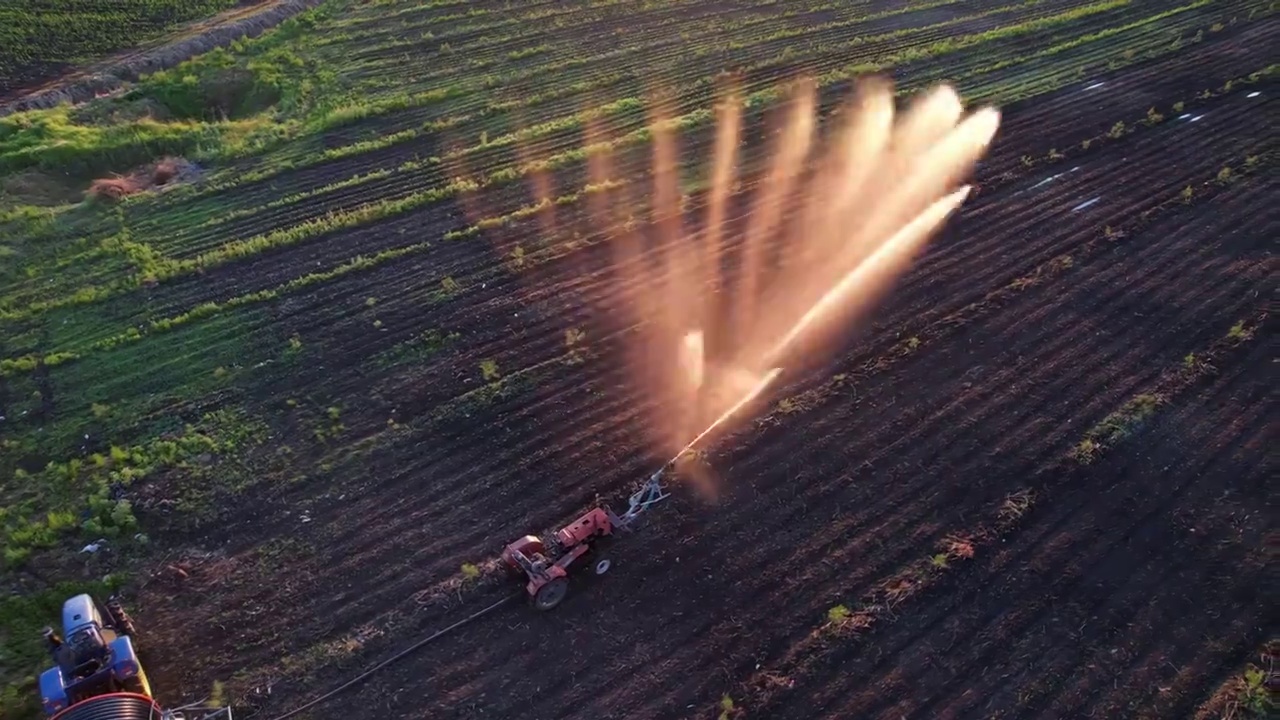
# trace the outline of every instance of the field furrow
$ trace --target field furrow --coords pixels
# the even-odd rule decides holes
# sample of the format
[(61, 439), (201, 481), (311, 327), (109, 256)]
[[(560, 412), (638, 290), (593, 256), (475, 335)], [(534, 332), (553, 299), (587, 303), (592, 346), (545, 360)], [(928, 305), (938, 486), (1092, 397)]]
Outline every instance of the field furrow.
[[(70, 592), (120, 593), (139, 624), (147, 674), (165, 708), (218, 692), (241, 718), (276, 718), (393, 656), (396, 661), (297, 717), (548, 718), (1114, 718), (1261, 717), (1274, 678), (1268, 510), (1274, 503), (1270, 384), (1275, 332), (1277, 45), (1280, 17), (1269, 0), (923, 0), (591, 0), (319, 0), (287, 21), (87, 102), (0, 117), (0, 580), (13, 591), (0, 600), (0, 716), (40, 718), (36, 678), (49, 658), (40, 633)], [(829, 139), (858, 83), (871, 74), (893, 79), (900, 108), (940, 82), (1001, 111), (999, 134), (966, 180), (973, 192), (877, 302), (813, 350), (777, 361), (785, 370), (754, 409), (663, 477), (671, 496), (609, 548), (610, 573), (572, 575), (568, 598), (549, 613), (515, 602), (414, 650), (412, 644), (523, 588), (499, 559), (505, 544), (529, 533), (545, 537), (595, 506), (621, 510), (639, 482), (667, 460), (668, 395), (645, 385), (655, 322), (632, 303), (638, 293), (675, 304), (656, 272), (677, 246), (708, 239), (717, 99), (736, 86), (746, 109), (723, 219), (720, 273), (697, 280), (716, 313), (730, 313), (739, 290), (773, 284), (792, 252), (787, 234), (750, 244), (797, 77), (814, 80), (816, 134)], [(672, 217), (655, 224), (654, 91), (679, 138)], [(798, 228), (815, 194), (802, 187), (777, 206), (780, 227)], [(703, 319), (711, 372), (736, 336)], [(89, 25), (69, 20), (39, 25), (55, 51)], [(52, 66), (26, 51), (7, 87)], [(109, 39), (122, 12), (84, 7)], [(54, 0), (17, 18), (70, 6)]]

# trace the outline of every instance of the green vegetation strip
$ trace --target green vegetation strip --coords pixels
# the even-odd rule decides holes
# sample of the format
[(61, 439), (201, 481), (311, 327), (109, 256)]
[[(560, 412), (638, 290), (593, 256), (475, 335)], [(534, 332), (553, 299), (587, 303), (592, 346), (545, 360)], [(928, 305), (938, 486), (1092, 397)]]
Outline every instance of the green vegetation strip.
[[(89, 345), (89, 351), (108, 349), (234, 309), (276, 299), (292, 292), (357, 272), (371, 269), (428, 249), (433, 245), (424, 241), (366, 256), (358, 256), (329, 270), (301, 276), (277, 287), (235, 297), (225, 301), (204, 303), (181, 315), (152, 321), (143, 329), (132, 327), (125, 332)], [(579, 192), (523, 207), (505, 215), (483, 219), (468, 227), (446, 233), (443, 239), (453, 240), (471, 237), (485, 230), (508, 226), (534, 215), (548, 205), (565, 206), (574, 204), (590, 194), (620, 186), (622, 182), (614, 180), (602, 185), (585, 185)], [(0, 360), (0, 376), (32, 371), (42, 359), (46, 365), (56, 365), (80, 358), (79, 353), (59, 352), (40, 357), (31, 355), (8, 360)], [(1273, 64), (1248, 76), (1225, 83), (1223, 93), (1273, 75), (1277, 66)], [(552, 250), (541, 257), (527, 257), (526, 263), (545, 262), (560, 256)], [(1094, 140), (1099, 143), (1114, 139), (1114, 130)], [(798, 399), (790, 402), (800, 403), (786, 412), (793, 412), (804, 407), (803, 401)], [(1059, 161), (1067, 156), (1055, 153), (1056, 157), (1045, 157), (1046, 161)], [(1126, 135), (1139, 127), (1139, 123), (1134, 123), (1121, 134)], [(97, 298), (104, 293), (94, 292), (86, 295)], [(1246, 164), (1245, 174), (1254, 170)], [(576, 246), (562, 254), (580, 249)]]
[[(589, 58), (576, 58), (533, 68), (521, 68), (511, 75), (503, 77), (489, 76), (470, 85), (439, 88), (336, 108), (309, 123), (304, 133), (320, 132), (365, 119), (458, 97), (472, 97), (476, 91), (553, 73), (560, 76), (573, 67), (592, 67), (613, 62), (637, 49), (625, 48)], [(427, 123), (422, 126), (314, 154), (301, 161), (293, 161), (247, 173), (238, 172), (228, 180), (208, 183), (194, 194), (198, 196), (222, 191), (247, 182), (258, 182), (293, 170), (329, 160), (348, 157), (405, 143), (445, 127), (451, 127), (496, 112), (506, 112), (562, 96), (560, 88), (500, 103), (492, 101), (476, 113)], [(925, 34), (973, 20), (1043, 4), (1044, 0), (1023, 0), (1016, 3), (917, 28), (911, 28), (851, 39), (833, 48), (810, 48), (798, 54), (793, 50), (783, 50), (774, 57), (754, 62), (741, 69), (747, 72), (756, 72), (775, 66), (789, 66), (801, 58), (812, 57), (919, 34)], [(504, 135), (446, 154), (443, 159), (449, 159), (581, 127), (587, 118), (608, 116), (627, 117), (643, 111), (644, 103), (641, 98), (623, 98), (596, 108)], [(708, 76), (677, 88), (678, 93), (694, 92), (712, 87), (716, 80)], [(868, 19), (887, 17), (909, 11), (899, 9), (875, 14)], [(1113, 0), (1106, 9), (1127, 5), (1133, 0)], [(579, 82), (589, 88), (598, 80), (587, 78)], [(124, 201), (142, 202), (147, 197), (138, 195)], [(759, 22), (772, 21), (767, 16)], [(722, 50), (731, 49), (729, 43)]]
[[(614, 140), (578, 149), (560, 152), (540, 161), (495, 171), (477, 181), (457, 180), (445, 186), (423, 190), (397, 200), (372, 202), (353, 210), (340, 212), (244, 240), (232, 242), (188, 260), (168, 260), (156, 265), (149, 280), (163, 280), (203, 269), (207, 269), (269, 249), (290, 245), (326, 233), (396, 216), (460, 194), (507, 184), (533, 173), (554, 170), (584, 161), (591, 154), (645, 143), (650, 140), (651, 130), (646, 127)], [(818, 78), (823, 86), (845, 81), (865, 73), (878, 71), (898, 63), (967, 49), (992, 39), (1013, 37), (1073, 21), (1127, 4), (1132, 0), (1108, 0), (1037, 21), (970, 36), (940, 41), (927, 47), (890, 56), (878, 63), (865, 63), (830, 72)], [(712, 109), (703, 109), (675, 118), (669, 124), (678, 132), (707, 125), (714, 118)], [(746, 108), (761, 108), (784, 98), (783, 89), (767, 89), (750, 94), (743, 100)], [(1190, 4), (1161, 13), (1158, 17), (1165, 17), (1209, 4), (1213, 0), (1198, 0)]]
[(183, 22), (210, 16), (235, 5), (238, 0), (149, 0), (145, 2), (111, 3), (87, 3), (62, 1), (51, 3), (16, 3), (0, 5), (0, 74), (17, 77), (23, 69), (50, 65), (59, 70), (59, 65), (84, 63), (111, 52), (146, 41)]
[(1165, 371), (1155, 382), (1152, 390), (1135, 395), (1088, 430), (1085, 435), (1066, 455), (1080, 464), (1090, 464), (1101, 454), (1135, 433), (1148, 422), (1173, 395), (1184, 390), (1198, 380), (1215, 372), (1213, 362), (1228, 351), (1252, 340), (1267, 318), (1267, 312), (1261, 311), (1249, 318), (1235, 323), (1224, 335), (1203, 351), (1190, 354), (1179, 364)]
[[(485, 149), (506, 146), (569, 130), (581, 129), (588, 117), (625, 116), (642, 111), (643, 103), (637, 98), (626, 98), (587, 112), (534, 126), (489, 140), (485, 139), (477, 145), (448, 153), (443, 158), (431, 158), (425, 161), (410, 161), (392, 170), (382, 170), (351, 178), (317, 190), (304, 192), (255, 208), (237, 211), (211, 221), (217, 224), (233, 217), (245, 217), (262, 209), (274, 207), (339, 189), (349, 188), (371, 180), (384, 178), (390, 175), (419, 170), (427, 164), (436, 165), (447, 159), (459, 158)], [(1094, 42), (1112, 37), (1144, 26), (1162, 18), (1157, 16), (1102, 31), (1061, 43), (1028, 56), (1003, 60), (982, 68), (973, 74), (981, 74), (1051, 56)], [(367, 147), (385, 147), (400, 141), (400, 133), (368, 142)], [(347, 149), (356, 146), (344, 146), (327, 152), (345, 156)]]
[(264, 435), (266, 427), (229, 410), (206, 414), (199, 423), (168, 439), (153, 439), (134, 447), (112, 447), (106, 454), (93, 454), (86, 460), (74, 459), (64, 462), (51, 462), (37, 474), (16, 469), (12, 480), (15, 486), (7, 489), (11, 500), (0, 512), (0, 522), (5, 538), (4, 561), (10, 567), (24, 563), (32, 551), (53, 547), (68, 530), (79, 529), (90, 536), (117, 539), (138, 528), (131, 502), (114, 498), (113, 487), (125, 488), (142, 479), (176, 468), (199, 473), (198, 466), (207, 465), (206, 458), (212, 454), (237, 452)]

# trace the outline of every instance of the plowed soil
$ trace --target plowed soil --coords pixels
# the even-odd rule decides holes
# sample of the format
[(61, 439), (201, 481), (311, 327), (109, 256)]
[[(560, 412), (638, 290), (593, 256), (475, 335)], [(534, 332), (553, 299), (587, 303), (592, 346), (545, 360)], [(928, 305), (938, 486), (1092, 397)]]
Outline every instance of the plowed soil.
[[(1268, 445), (1274, 380), (1277, 82), (1269, 71), (1280, 23), (1261, 3), (1209, 3), (1107, 39), (1092, 36), (1154, 12), (1137, 2), (1026, 35), (990, 35), (972, 50), (895, 62), (892, 74), (912, 84), (962, 75), (961, 91), (1007, 97), (1001, 133), (973, 179), (978, 190), (865, 326), (850, 329), (833, 359), (788, 375), (757, 420), (707, 453), (724, 495), (709, 503), (683, 484), (613, 551), (610, 574), (576, 583), (564, 604), (545, 615), (515, 603), (447, 635), (300, 716), (308, 718), (694, 719), (1189, 718), (1277, 631), (1267, 553), (1277, 465)], [(257, 386), (206, 393), (175, 410), (181, 416), (238, 402), (271, 420), (268, 441), (244, 462), (288, 469), (218, 499), (217, 522), (197, 522), (159, 503), (177, 481), (169, 475), (137, 489), (139, 517), (157, 545), (137, 594), (153, 680), (161, 697), (199, 697), (214, 680), (229, 681), (239, 718), (271, 720), (429, 634), (517, 590), (493, 562), (504, 543), (526, 533), (551, 531), (600, 501), (616, 507), (661, 461), (642, 440), (650, 399), (629, 384), (621, 357), (631, 338), (604, 239), (586, 202), (556, 206), (557, 231), (544, 233), (541, 213), (485, 224), (459, 241), (442, 238), (534, 202), (524, 180), (437, 200), (357, 226), (333, 229), (102, 301), (76, 341), (88, 345), (147, 319), (174, 317), (208, 302), (231, 306), (214, 325), (175, 331), (162, 369), (208, 352), (261, 374)], [(796, 47), (799, 59), (751, 68), (752, 90), (799, 70), (822, 71), (1070, 11), (1082, 2), (949, 4), (817, 29), (802, 40), (762, 39), (776, 30), (832, 22), (820, 6), (761, 28), (751, 45), (692, 53), (723, 24), (744, 34), (773, 4), (673, 2), (642, 15), (628, 35), (625, 14), (606, 4), (558, 16), (556, 3), (520, 4), (520, 12), (553, 12), (531, 29), (500, 24), (505, 2), (467, 4), (494, 25), (473, 31), (453, 3), (429, 3), (380, 22), (376, 3), (343, 20), (354, 72), (399, 67), (410, 90), (470, 72), (437, 63), (443, 37), (469, 62), (504, 64), (512, 52), (581, 37), (583, 54), (618, 53), (616, 63), (529, 77), (362, 121), (322, 139), (332, 149), (462, 116), (459, 127), (347, 156), (243, 162), (263, 178), (129, 206), (121, 214), (165, 256), (181, 259), (448, 183), (459, 166), (478, 176), (514, 163), (515, 146), (483, 146), (457, 165), (437, 161), (458, 144), (576, 113), (550, 100), (511, 114), (489, 104), (619, 73), (611, 98), (639, 89), (645, 63), (690, 66), (679, 99), (693, 110), (711, 89), (694, 83), (731, 59), (739, 67)], [(73, 377), (167, 392), (154, 365), (118, 361), (119, 373)], [(577, 124), (538, 137), (535, 158), (580, 147), (585, 133)], [(386, 252), (403, 254), (317, 283), (294, 280)], [(567, 164), (550, 179), (559, 194), (576, 193), (587, 179), (581, 164)], [(644, 188), (647, 149), (619, 153), (620, 173)], [(644, 126), (644, 113), (623, 111), (604, 123), (615, 137)], [(705, 159), (708, 133), (693, 131), (683, 151)], [(341, 438), (315, 441), (327, 408)], [(286, 364), (275, 352), (293, 337), (303, 360)], [(897, 3), (868, 2), (865, 15), (903, 9)], [(124, 343), (101, 350), (105, 357), (131, 358)], [(901, 32), (861, 47), (852, 38)], [(831, 108), (846, 83), (823, 89)], [(262, 303), (237, 300), (284, 287)]]

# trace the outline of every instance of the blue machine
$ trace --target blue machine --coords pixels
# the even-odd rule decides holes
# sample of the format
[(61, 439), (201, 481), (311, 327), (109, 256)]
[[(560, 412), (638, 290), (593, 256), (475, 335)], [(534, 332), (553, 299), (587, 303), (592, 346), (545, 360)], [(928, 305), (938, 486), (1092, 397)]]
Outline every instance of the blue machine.
[[(104, 608), (88, 594), (80, 594), (65, 601), (62, 611), (62, 637), (47, 627), (44, 634), (56, 665), (41, 674), (39, 683), (45, 714), (70, 720), (77, 712), (63, 713), (97, 697), (103, 699), (90, 704), (157, 707), (151, 696), (151, 688), (133, 645), (134, 625), (118, 602), (112, 598)], [(133, 716), (130, 711), (118, 717)], [(102, 696), (115, 696), (113, 701)]]

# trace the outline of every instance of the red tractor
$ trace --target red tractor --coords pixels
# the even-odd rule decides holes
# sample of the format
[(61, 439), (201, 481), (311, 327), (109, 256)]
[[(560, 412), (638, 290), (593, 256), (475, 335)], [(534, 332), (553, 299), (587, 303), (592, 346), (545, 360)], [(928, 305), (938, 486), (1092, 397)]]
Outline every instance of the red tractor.
[(604, 575), (612, 565), (605, 552), (616, 531), (628, 528), (641, 513), (651, 505), (668, 497), (660, 485), (663, 469), (653, 474), (642, 488), (631, 496), (629, 510), (620, 517), (608, 508), (596, 507), (556, 532), (548, 542), (534, 535), (527, 535), (507, 545), (502, 554), (502, 560), (512, 572), (526, 579), (525, 587), (532, 604), (539, 610), (551, 610), (567, 596), (570, 574), (588, 566), (594, 575)]

